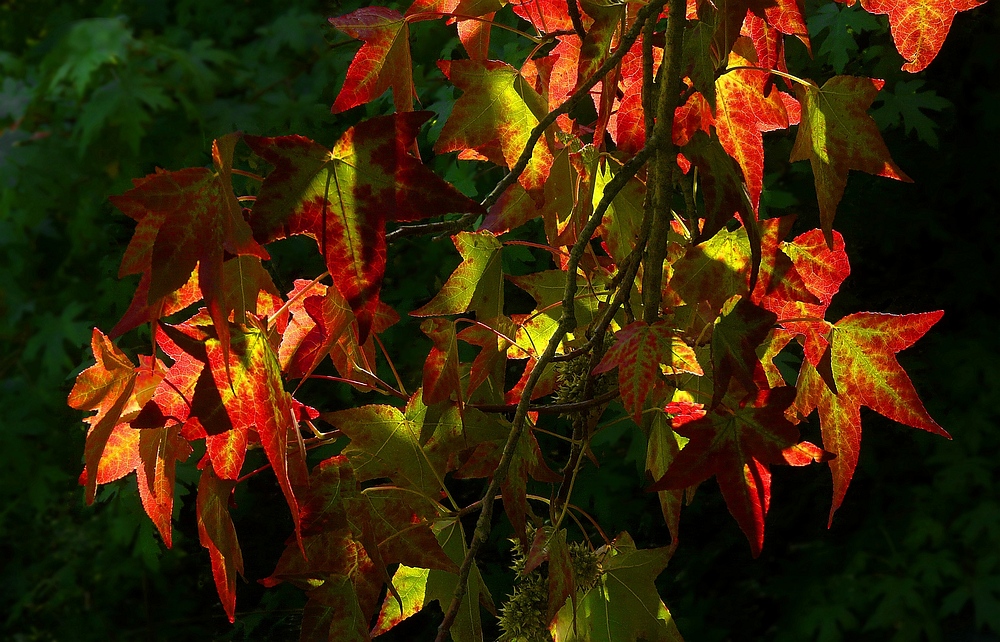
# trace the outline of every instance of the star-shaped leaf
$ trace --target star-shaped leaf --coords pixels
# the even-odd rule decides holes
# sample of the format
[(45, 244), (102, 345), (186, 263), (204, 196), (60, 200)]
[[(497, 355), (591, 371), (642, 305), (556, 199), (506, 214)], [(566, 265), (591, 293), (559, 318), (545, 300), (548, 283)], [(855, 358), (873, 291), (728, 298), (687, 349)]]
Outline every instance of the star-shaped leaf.
[[(871, 14), (888, 14), (892, 36), (897, 49), (906, 62), (901, 69), (915, 73), (921, 71), (928, 66), (940, 50), (950, 29), (953, 19), (958, 12), (970, 10), (983, 4), (984, 0), (861, 0), (862, 7)], [(848, 4), (855, 4), (852, 0)]]
[(333, 113), (338, 113), (370, 101), (382, 95), (387, 88), (392, 88), (394, 104), (397, 112), (407, 112), (412, 110), (412, 100), (415, 95), (413, 84), (408, 21), (397, 11), (387, 7), (364, 7), (343, 16), (329, 18), (329, 22), (335, 27), (353, 38), (363, 40), (365, 44), (359, 50), (348, 69), (345, 82), (332, 107)]
[(775, 464), (805, 465), (813, 460), (820, 461), (826, 459), (823, 451), (811, 444), (799, 441), (799, 430), (784, 417), (785, 410), (794, 401), (795, 389), (782, 387), (753, 394), (734, 407), (720, 406), (702, 418), (679, 427), (677, 431), (691, 439), (675, 458), (664, 476), (648, 489), (656, 491), (685, 488), (715, 475), (728, 508), (749, 540), (754, 557), (759, 556), (764, 538), (764, 519), (769, 508), (771, 476), (769, 466)]
[(611, 545), (600, 548), (598, 553), (603, 553), (602, 574), (597, 584), (576, 600), (575, 606), (571, 601), (562, 606), (550, 631), (557, 642), (683, 642), (670, 613), (662, 601), (654, 583), (655, 578), (663, 571), (670, 557), (670, 551), (666, 548), (638, 550), (628, 533), (621, 533)]
[(909, 178), (893, 162), (876, 124), (866, 112), (885, 82), (869, 78), (846, 76), (834, 76), (820, 88), (814, 85), (796, 87), (797, 95), (802, 105), (801, 121), (790, 159), (792, 161), (809, 160), (812, 166), (819, 203), (821, 225), (829, 247), (833, 247), (832, 223), (845, 189), (849, 170), (860, 170), (872, 174), (909, 182)]
[(619, 387), (624, 405), (637, 423), (642, 424), (641, 416), (647, 397), (662, 386), (658, 379), (661, 369), (660, 364), (664, 364), (673, 372), (685, 372), (697, 375), (704, 374), (692, 350), (675, 332), (667, 321), (659, 321), (650, 325), (642, 321), (636, 321), (615, 333), (615, 342), (594, 370), (594, 374), (607, 372), (617, 367), (619, 372)]
[(335, 284), (353, 310), (359, 325), (359, 344), (366, 340), (378, 305), (382, 277), (385, 270), (386, 247), (384, 225), (386, 221), (411, 221), (452, 213), (481, 212), (481, 207), (441, 179), (409, 153), (421, 124), (431, 116), (431, 112), (410, 112), (370, 119), (350, 128), (331, 150), (298, 135), (274, 138), (246, 137), (249, 146), (276, 167), (264, 181), (251, 218), (255, 238), (263, 242), (302, 233), (316, 239)]
[(253, 238), (231, 186), (231, 163), (237, 135), (231, 134), (215, 141), (212, 148), (216, 171), (205, 168), (190, 168), (177, 171), (160, 171), (134, 181), (134, 188), (111, 199), (112, 203), (139, 223), (123, 259), (119, 276), (138, 273), (149, 274), (147, 302), (152, 309), (161, 306), (164, 298), (169, 297), (188, 283), (197, 265), (198, 271), (198, 286), (224, 346), (228, 350), (227, 321), (231, 310), (226, 299), (227, 284), (223, 263), (225, 253), (269, 259), (269, 255)]
[[(449, 80), (465, 93), (458, 98), (434, 148), (437, 153), (468, 150), (479, 150), (494, 163), (509, 167), (514, 165), (525, 147), (531, 131), (548, 110), (541, 97), (515, 68), (502, 61), (457, 60), (453, 61), (439, 61), (438, 65)], [(519, 178), (520, 183), (541, 205), (541, 193), (554, 157), (544, 136), (535, 145), (531, 161)], [(493, 146), (499, 141), (499, 158), (493, 152)]]

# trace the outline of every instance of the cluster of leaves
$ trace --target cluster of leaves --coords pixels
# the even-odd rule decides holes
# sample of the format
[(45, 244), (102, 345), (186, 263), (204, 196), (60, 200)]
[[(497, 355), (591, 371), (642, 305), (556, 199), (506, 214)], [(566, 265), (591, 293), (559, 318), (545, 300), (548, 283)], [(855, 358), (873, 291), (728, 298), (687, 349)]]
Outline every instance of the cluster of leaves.
[[(96, 328), (91, 343), (97, 363), (80, 375), (68, 402), (90, 415), (82, 483), (91, 502), (99, 485), (136, 473), (142, 505), (169, 547), (177, 463), (198, 452), (197, 521), (224, 610), (234, 620), (236, 579), (245, 566), (228, 506), (235, 484), (267, 469), (273, 472), (293, 518), (293, 534), (266, 586), (289, 581), (307, 592), (302, 639), (370, 639), (437, 600), (446, 610), (438, 638), (481, 639), (480, 606), (496, 611), (475, 559), (488, 535), (498, 494), (528, 566), (546, 563), (545, 612), (542, 629), (554, 639), (681, 639), (653, 584), (677, 543), (682, 497), (713, 475), (755, 556), (761, 553), (773, 465), (829, 464), (835, 484), (830, 519), (842, 502), (858, 461), (862, 405), (903, 424), (946, 435), (928, 414), (894, 355), (920, 339), (942, 313), (901, 315), (856, 313), (828, 322), (826, 312), (850, 270), (843, 240), (831, 226), (851, 169), (905, 181), (867, 112), (883, 83), (875, 79), (837, 75), (820, 84), (791, 75), (784, 60), (784, 35), (809, 43), (798, 3), (674, 3), (620, 4), (537, 2), (511, 6), (538, 46), (520, 67), (488, 58), (491, 28), (510, 28), (502, 4), (418, 1), (405, 12), (367, 7), (330, 22), (364, 43), (332, 108), (342, 112), (392, 91), (396, 114), (361, 121), (329, 148), (300, 136), (224, 136), (213, 144), (213, 167), (151, 173), (112, 201), (138, 224), (119, 271), (141, 277), (131, 305), (111, 336), (151, 323), (154, 352), (134, 363)], [(627, 532), (611, 538), (571, 501), (575, 482), (607, 407), (619, 403), (646, 438), (646, 467), (672, 539), (670, 547), (638, 551)], [(397, 374), (378, 337), (400, 319), (380, 298), (389, 243), (407, 236), (449, 232), (463, 261), (430, 300), (409, 312), (433, 344), (415, 393), (378, 375), (382, 359)], [(423, 165), (417, 135), (434, 113), (414, 110), (409, 25), (442, 18), (455, 23), (468, 58), (439, 61), (439, 69), (462, 93), (439, 129), (433, 152), (510, 169), (481, 204), (470, 199)], [(794, 217), (760, 218), (764, 132), (784, 130), (798, 124), (790, 159), (811, 161), (822, 227), (788, 239)], [(955, 11), (973, 8), (861, 2), (867, 12), (887, 15), (907, 71), (920, 71), (935, 57)], [(297, 234), (313, 238), (328, 271), (281, 293), (263, 264), (281, 240)], [(296, 399), (287, 382), (320, 379), (398, 398), (404, 408), (382, 403), (324, 413)], [(568, 540), (600, 536), (598, 579), (578, 584)], [(552, 269), (516, 276), (504, 273), (504, 253), (527, 244), (550, 257)], [(555, 474), (539, 448), (538, 434), (569, 443)], [(534, 311), (515, 314), (504, 302), (507, 281), (535, 299)], [(774, 364), (795, 342), (803, 355), (794, 383)], [(817, 411), (823, 447), (801, 439), (798, 423)], [(489, 478), (480, 501), (462, 502), (455, 484)], [(233, 165), (241, 140), (252, 152), (248, 166), (270, 166), (264, 177)], [(234, 174), (262, 181), (255, 195), (234, 193)], [(243, 471), (249, 450), (262, 450), (267, 464), (247, 474)], [(544, 239), (511, 239), (541, 217)], [(528, 494), (528, 478), (552, 485), (549, 499)], [(311, 467), (308, 450), (338, 449)], [(470, 541), (461, 518), (479, 511)], [(616, 371), (617, 386), (601, 390), (602, 380)], [(536, 514), (528, 499), (547, 505), (547, 514)], [(338, 375), (318, 374), (329, 360)]]

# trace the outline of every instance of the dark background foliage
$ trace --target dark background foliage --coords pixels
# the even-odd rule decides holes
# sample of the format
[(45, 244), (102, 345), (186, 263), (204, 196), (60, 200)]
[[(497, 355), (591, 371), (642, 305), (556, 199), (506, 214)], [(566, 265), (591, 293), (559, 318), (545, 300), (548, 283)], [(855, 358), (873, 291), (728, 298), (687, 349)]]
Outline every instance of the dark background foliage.
[[(328, 111), (358, 44), (326, 26), (325, 17), (349, 12), (359, 4), (313, 1), (32, 0), (0, 3), (0, 560), (0, 640), (296, 639), (301, 595), (291, 587), (266, 592), (254, 581), (269, 574), (291, 526), (275, 483), (261, 475), (239, 492), (235, 514), (250, 580), (239, 587), (237, 625), (229, 626), (215, 596), (207, 556), (198, 544), (188, 483), (194, 481), (193, 463), (180, 469), (174, 548), (166, 552), (141, 510), (133, 476), (103, 489), (95, 506), (85, 507), (78, 485), (85, 427), (64, 402), (76, 373), (87, 364), (90, 327), (110, 328), (125, 310), (136, 283), (115, 278), (133, 224), (106, 201), (157, 166), (173, 169), (208, 164), (211, 139), (235, 129), (266, 135), (299, 133), (329, 145), (352, 123), (390, 108), (385, 99), (336, 117)], [(790, 44), (791, 67), (816, 80), (843, 72), (883, 77), (888, 83), (873, 111), (895, 160), (916, 182), (908, 185), (853, 172), (836, 224), (845, 236), (853, 269), (831, 317), (863, 310), (900, 313), (945, 309), (944, 320), (901, 358), (934, 417), (955, 437), (951, 442), (866, 414), (861, 464), (844, 505), (827, 531), (830, 476), (820, 468), (777, 470), (764, 554), (754, 561), (712, 482), (704, 485), (682, 519), (681, 547), (658, 583), (688, 641), (793, 640), (1000, 640), (1000, 369), (996, 319), (984, 311), (1000, 274), (996, 145), (1000, 137), (1000, 13), (995, 2), (958, 17), (941, 55), (923, 75), (904, 75), (884, 23), (852, 7), (809, 1), (814, 58)], [(611, 533), (627, 528), (643, 547), (668, 541), (655, 501), (641, 491), (641, 450), (632, 430), (607, 430), (595, 448), (603, 466), (582, 476), (574, 501), (589, 508)], [(403, 310), (423, 302), (459, 262), (448, 242), (407, 241), (391, 247), (385, 296)], [(797, 212), (799, 231), (818, 226), (809, 165), (786, 163), (791, 138), (770, 139), (764, 204), (769, 215)], [(441, 24), (420, 23), (413, 43), (416, 62), (461, 55), (456, 41)], [(403, 322), (386, 337), (401, 369), (416, 373), (428, 346), (413, 323)], [(427, 154), (434, 168), (469, 194), (482, 193), (501, 174)], [(444, 117), (454, 94), (431, 63), (415, 68), (421, 103)], [(279, 244), (272, 267), (280, 287), (287, 289), (294, 277), (322, 271), (308, 264), (302, 245)], [(496, 599), (510, 589), (502, 573), (509, 560), (496, 553), (484, 560)], [(352, 395), (323, 387), (310, 391), (326, 409), (357, 402)], [(509, 59), (528, 54), (513, 38), (499, 32), (493, 55)], [(132, 354), (148, 345), (148, 332), (135, 331), (119, 343)], [(433, 615), (407, 624), (397, 639), (424, 636)], [(536, 259), (528, 252), (504, 254), (512, 273)]]

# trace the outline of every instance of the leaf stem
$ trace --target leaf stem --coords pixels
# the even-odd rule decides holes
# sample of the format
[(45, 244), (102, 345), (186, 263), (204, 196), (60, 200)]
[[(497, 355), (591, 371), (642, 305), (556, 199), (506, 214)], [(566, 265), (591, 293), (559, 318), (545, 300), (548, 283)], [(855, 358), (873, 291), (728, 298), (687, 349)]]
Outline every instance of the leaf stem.
[(813, 89), (819, 90), (819, 86), (813, 81), (807, 79), (803, 79), (788, 73), (778, 70), (749, 65), (741, 66), (727, 67), (720, 76), (732, 71), (741, 70), (754, 70), (767, 72)]
[(306, 292), (307, 292), (316, 285), (324, 278), (330, 275), (330, 271), (326, 271), (319, 275), (287, 301), (276, 311), (267, 318), (267, 326), (270, 327), (277, 317), (286, 311), (289, 307), (292, 304), (304, 296)]

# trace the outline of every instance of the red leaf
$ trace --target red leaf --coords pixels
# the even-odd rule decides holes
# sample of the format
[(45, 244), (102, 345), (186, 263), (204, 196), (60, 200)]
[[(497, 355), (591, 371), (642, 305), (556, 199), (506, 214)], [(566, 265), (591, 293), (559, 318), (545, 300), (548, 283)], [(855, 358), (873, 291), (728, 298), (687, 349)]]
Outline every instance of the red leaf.
[(68, 404), (78, 410), (97, 410), (96, 414), (86, 419), (90, 425), (85, 446), (85, 495), (88, 505), (94, 501), (98, 480), (100, 463), (107, 445), (135, 388), (136, 382), (135, 367), (125, 354), (118, 349), (105, 335), (95, 328), (92, 334), (91, 348), (97, 363), (80, 373), (68, 398)]
[[(147, 302), (154, 312), (137, 313), (135, 302), (126, 315), (134, 320), (115, 329), (121, 330), (154, 314), (159, 307), (177, 305), (162, 301), (187, 284), (193, 271), (198, 267), (198, 285), (223, 343), (224, 350), (228, 350), (227, 321), (230, 311), (226, 299), (227, 284), (223, 263), (225, 253), (269, 258), (268, 254), (253, 238), (231, 187), (231, 160), (237, 134), (231, 134), (215, 141), (213, 149), (216, 171), (203, 168), (191, 168), (170, 172), (162, 171), (134, 180), (135, 187), (121, 195), (110, 197), (112, 203), (139, 223), (122, 263), (119, 276), (141, 272), (149, 275)], [(191, 297), (189, 293), (177, 295), (182, 303)]]
[[(764, 538), (764, 520), (769, 506), (771, 477), (769, 466), (775, 464), (801, 465), (805, 462), (796, 448), (799, 444), (799, 430), (784, 417), (785, 409), (791, 404), (795, 395), (794, 389), (785, 387), (760, 392), (737, 407), (722, 406), (702, 418), (679, 427), (678, 432), (691, 438), (671, 464), (666, 474), (648, 489), (657, 491), (686, 488), (715, 475), (728, 508), (749, 540), (755, 558), (760, 554)], [(822, 452), (810, 445), (804, 449), (822, 459)]]
[(229, 499), (235, 486), (235, 482), (218, 479), (210, 464), (202, 473), (198, 488), (197, 503), (197, 518), (200, 544), (209, 550), (216, 587), (224, 609), (231, 623), (235, 621), (235, 590), (236, 574), (243, 575), (243, 558), (228, 508)]
[(619, 371), (619, 388), (623, 403), (637, 424), (641, 424), (646, 398), (664, 386), (658, 379), (661, 368), (660, 364), (664, 364), (673, 372), (685, 372), (698, 375), (704, 374), (692, 350), (674, 332), (669, 322), (663, 320), (648, 326), (644, 321), (636, 321), (615, 333), (615, 342), (594, 370), (593, 375), (607, 372), (617, 367)]
[[(907, 62), (902, 66), (903, 70), (915, 73), (924, 70), (936, 56), (943, 44), (955, 16), (958, 12), (970, 10), (983, 4), (985, 0), (862, 0), (862, 7), (871, 14), (887, 14), (894, 42), (899, 53)], [(854, 5), (854, 0), (847, 2)]]
[(192, 450), (188, 442), (179, 434), (181, 426), (175, 425), (159, 429), (141, 430), (132, 430), (138, 439), (138, 453), (141, 457), (141, 464), (137, 462), (138, 487), (141, 501), (145, 511), (160, 533), (167, 548), (172, 546), (171, 527), (175, 482), (176, 461), (186, 461)]
[(885, 314), (859, 313), (844, 317), (833, 326), (829, 356), (836, 392), (831, 389), (808, 360), (803, 362), (796, 405), (797, 410), (804, 416), (818, 408), (824, 448), (838, 456), (830, 463), (834, 481), (833, 503), (829, 520), (842, 502), (855, 468), (860, 447), (861, 431), (859, 407), (866, 406), (895, 421), (950, 438), (948, 434), (930, 417), (919, 398), (909, 378), (897, 362), (895, 354), (915, 343), (942, 317), (942, 311), (898, 316)]
[(463, 401), (460, 378), (457, 340), (454, 323), (443, 319), (427, 319), (421, 323), (421, 329), (434, 343), (423, 367), (423, 402), (428, 405), (448, 401), (454, 394), (460, 405)]
[(431, 112), (411, 112), (366, 120), (348, 130), (331, 150), (300, 136), (266, 138), (247, 136), (249, 146), (275, 167), (262, 186), (251, 217), (255, 237), (264, 242), (296, 234), (306, 234), (317, 241), (335, 283), (358, 319), (360, 344), (367, 338), (378, 304), (386, 253), (384, 225), (386, 221), (411, 221), (452, 213), (480, 212), (482, 208), (435, 175), (409, 153), (421, 124), (431, 116)]
[(382, 95), (388, 88), (392, 88), (394, 105), (398, 113), (412, 111), (412, 100), (416, 95), (413, 85), (408, 22), (398, 11), (385, 7), (363, 7), (353, 12), (342, 16), (328, 18), (331, 24), (344, 33), (365, 43), (357, 53), (348, 70), (345, 82), (332, 107), (332, 113), (338, 113), (368, 102)]
[(716, 407), (728, 390), (731, 381), (734, 377), (747, 393), (753, 393), (757, 387), (754, 381), (754, 372), (759, 362), (756, 353), (757, 346), (764, 341), (776, 320), (776, 316), (742, 298), (731, 311), (720, 319), (714, 328), (711, 341), (714, 384), (714, 390), (711, 407)]

